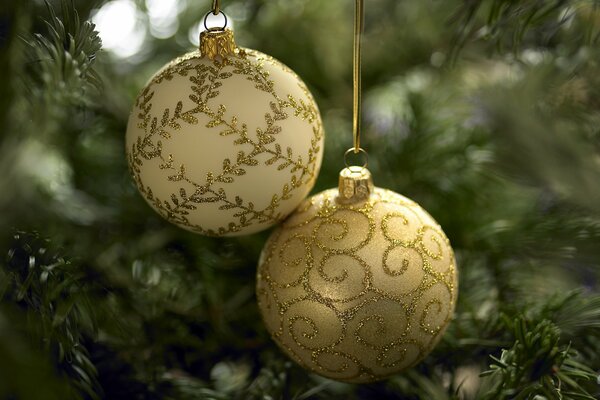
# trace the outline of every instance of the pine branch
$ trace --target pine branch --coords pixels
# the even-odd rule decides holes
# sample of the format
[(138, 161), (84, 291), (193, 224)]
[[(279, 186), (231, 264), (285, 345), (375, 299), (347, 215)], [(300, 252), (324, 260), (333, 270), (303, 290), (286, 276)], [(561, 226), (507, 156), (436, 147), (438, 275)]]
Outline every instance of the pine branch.
[[(80, 21), (72, 1), (63, 0), (60, 13), (49, 7), (42, 35), (26, 35), (29, 61), (25, 68), (14, 56), (6, 80), (14, 83), (18, 74), (29, 92), (17, 86), (7, 131), (20, 144), (41, 143), (35, 153), (7, 142), (0, 157), (4, 171), (20, 173), (0, 185), (4, 226), (34, 226), (53, 236), (52, 241), (72, 243), (69, 256), (81, 261), (69, 264), (63, 252), (38, 252), (49, 245), (30, 236), (12, 244), (11, 269), (0, 267), (0, 371), (12, 374), (0, 374), (0, 399), (15, 393), (23, 399), (38, 399), (22, 389), (33, 381), (57, 394), (50, 399), (92, 396), (77, 386), (84, 380), (68, 361), (70, 348), (85, 348), (98, 373), (85, 370), (92, 381), (97, 377), (108, 399), (374, 399), (473, 399), (490, 354), (497, 357), (478, 399), (495, 394), (512, 398), (539, 394), (547, 399), (599, 396), (589, 368), (598, 369), (600, 303), (597, 292), (600, 229), (597, 157), (600, 148), (598, 54), (585, 43), (596, 43), (594, 0), (578, 8), (584, 1), (545, 2), (530, 0), (481, 0), (431, 3), (384, 0), (373, 6), (373, 28), (365, 39), (386, 45), (366, 47), (365, 62), (366, 137), (373, 154), (371, 166), (378, 183), (418, 200), (441, 224), (455, 247), (461, 282), (456, 317), (434, 352), (416, 367), (375, 385), (347, 385), (325, 380), (303, 370), (282, 355), (267, 335), (253, 298), (255, 264), (267, 234), (233, 239), (205, 239), (168, 226), (148, 210), (127, 179), (122, 155), (122, 139), (130, 100), (145, 76), (174, 55), (205, 5), (190, 3), (180, 14), (178, 36), (172, 40), (146, 40), (146, 51), (154, 56), (128, 73), (118, 62), (102, 65), (114, 79), (129, 83), (111, 91), (111, 100), (94, 97), (99, 81), (94, 71), (99, 42), (91, 24)], [(271, 14), (268, 24), (239, 21), (238, 34), (254, 46), (286, 61), (319, 92), (331, 154), (342, 154), (349, 121), (346, 94), (348, 64), (322, 54), (341, 54), (340, 40), (347, 32), (328, 24), (342, 8), (342, 0), (296, 8), (284, 2), (230, 0), (241, 15)], [(451, 30), (461, 31), (471, 58), (466, 68), (443, 69), (434, 60), (448, 51)], [(49, 165), (36, 158), (51, 143), (58, 162), (57, 171), (71, 175), (59, 190), (41, 195), (34, 185), (59, 185), (40, 170)], [(530, 68), (530, 64), (489, 61), (479, 45), (495, 46), (497, 58), (511, 59), (525, 49), (533, 49), (551, 71)], [(334, 159), (324, 163), (319, 188), (334, 187), (340, 164)], [(451, 28), (438, 23), (463, 4)], [(482, 94), (474, 87), (492, 79), (500, 83)], [(497, 77), (497, 69), (518, 76), (517, 84)], [(22, 7), (27, 21), (40, 13), (39, 7)], [(20, 383), (6, 392), (2, 382), (12, 378)], [(82, 0), (80, 10), (91, 9), (94, 2)], [(550, 296), (580, 286), (586, 287), (578, 292)], [(96, 111), (80, 118), (82, 105)], [(40, 180), (29, 179), (28, 171), (38, 171)], [(95, 202), (102, 204), (103, 212), (92, 210)], [(282, 40), (273, 40), (273, 31), (280, 33)], [(76, 203), (83, 196), (94, 202)], [(61, 362), (59, 344), (66, 350)]]
[(524, 399), (530, 399), (536, 396), (543, 396), (548, 399), (578, 399), (595, 400), (593, 396), (582, 387), (585, 382), (595, 380), (596, 375), (592, 369), (578, 361), (576, 353), (567, 345), (560, 344), (560, 329), (548, 320), (543, 320), (535, 325), (523, 317), (519, 317), (512, 321), (512, 329), (515, 336), (515, 342), (511, 348), (502, 350), (500, 357), (491, 356), (492, 362), (490, 369), (480, 374), (488, 380), (484, 385), (491, 385), (490, 389), (483, 393), (481, 400)]
[[(19, 35), (6, 50), (12, 56), (1, 85), (14, 86), (13, 95), (7, 110), (0, 149), (0, 168), (8, 172), (0, 178), (0, 191), (4, 192), (0, 199), (0, 208), (7, 207), (17, 214), (20, 206), (29, 203), (28, 207), (37, 209), (35, 220), (49, 217), (42, 210), (57, 199), (64, 211), (71, 210), (74, 205), (56, 198), (57, 191), (48, 190), (49, 174), (40, 179), (39, 172), (58, 167), (67, 175), (69, 159), (63, 155), (72, 157), (77, 151), (77, 138), (84, 132), (89, 134), (91, 126), (97, 121), (81, 110), (93, 107), (93, 99), (100, 81), (94, 69), (96, 53), (100, 48), (100, 40), (91, 22), (81, 22), (72, 1), (61, 0), (62, 17), (57, 16), (51, 5), (47, 3), (48, 17), (40, 22), (46, 27), (46, 34), (34, 34), (26, 32), (33, 15), (21, 16), (9, 20), (16, 25), (11, 27)], [(70, 182), (62, 181), (60, 191), (76, 203), (84, 199), (86, 209), (97, 209), (97, 204), (85, 194), (77, 191)], [(19, 218), (18, 225), (4, 217), (0, 222), (8, 236), (13, 227), (18, 226), (27, 230), (27, 217)], [(32, 14), (41, 7), (19, 2), (19, 7), (10, 5), (24, 14), (26, 9)], [(4, 19), (0, 17), (0, 37), (4, 26)], [(33, 165), (29, 170), (17, 166)], [(36, 200), (45, 206), (33, 206)]]
[(99, 399), (102, 391), (97, 380), (97, 372), (89, 357), (84, 341), (85, 335), (95, 335), (97, 325), (95, 308), (97, 307), (88, 295), (91, 285), (80, 268), (73, 265), (50, 247), (49, 241), (40, 238), (38, 234), (29, 234), (21, 232), (15, 234), (3, 271), (5, 275), (0, 292), (2, 303), (15, 304), (25, 315), (30, 324), (27, 329), (31, 339), (53, 357), (54, 361), (73, 386), (91, 399)]
[[(27, 323), (20, 313), (8, 304), (0, 302), (0, 371), (0, 399), (56, 400), (74, 399), (79, 397), (65, 379), (61, 379), (56, 373), (46, 354), (39, 350), (40, 343), (33, 344), (29, 343), (28, 336), (22, 333), (28, 332)], [(0, 282), (5, 282), (5, 275), (0, 268)]]
[(569, 293), (556, 295), (547, 302), (540, 311), (541, 314), (551, 316), (552, 319), (561, 330), (562, 336), (567, 338), (572, 341), (577, 341), (583, 338), (600, 337), (600, 295), (587, 295), (581, 290), (576, 290)]
[[(463, 0), (463, 4), (459, 7), (450, 20), (452, 24), (456, 26), (452, 59), (455, 60), (458, 54), (469, 41), (481, 39), (493, 45), (497, 53), (502, 54), (506, 48), (516, 54), (526, 43), (534, 47), (542, 47), (551, 46), (562, 29), (568, 25), (580, 44), (592, 45), (599, 39), (593, 15), (597, 15), (597, 2), (585, 0), (553, 0), (549, 1), (541, 0)], [(577, 27), (570, 27), (574, 22)]]
[(56, 108), (71, 105), (79, 105), (86, 100), (90, 87), (98, 90), (102, 87), (100, 78), (93, 68), (97, 53), (101, 48), (101, 41), (93, 23), (89, 21), (81, 22), (72, 0), (61, 0), (61, 10), (62, 18), (59, 18), (51, 4), (45, 0), (49, 17), (44, 23), (48, 31), (46, 36), (38, 33), (23, 39), (29, 48), (29, 61), (25, 84), (33, 94), (47, 106)]

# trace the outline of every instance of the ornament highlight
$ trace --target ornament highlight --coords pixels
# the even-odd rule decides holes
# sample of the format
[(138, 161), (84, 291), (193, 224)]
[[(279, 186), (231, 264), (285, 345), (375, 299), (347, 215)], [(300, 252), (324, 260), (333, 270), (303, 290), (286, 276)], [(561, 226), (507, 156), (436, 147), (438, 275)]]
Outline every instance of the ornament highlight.
[(261, 254), (257, 277), (257, 293), (259, 306), (268, 331), (285, 353), (304, 367), (320, 375), (345, 382), (362, 383), (377, 381), (415, 365), (429, 353), (440, 339), (453, 314), (457, 295), (457, 273), (453, 251), (446, 236), (433, 218), (415, 202), (390, 190), (373, 187), (370, 172), (363, 167), (348, 167), (341, 172), (339, 189), (326, 190), (306, 200), (270, 237)]
[(162, 216), (176, 225), (197, 233), (213, 236), (232, 236), (257, 232), (278, 223), (296, 208), (313, 187), (322, 161), (323, 131), (319, 110), (308, 88), (294, 72), (274, 58), (254, 50), (239, 48), (234, 44), (232, 31), (224, 28), (211, 28), (201, 34), (201, 51), (193, 51), (169, 63), (153, 76), (136, 100), (128, 122), (126, 144), (129, 166), (138, 189), (149, 204)]

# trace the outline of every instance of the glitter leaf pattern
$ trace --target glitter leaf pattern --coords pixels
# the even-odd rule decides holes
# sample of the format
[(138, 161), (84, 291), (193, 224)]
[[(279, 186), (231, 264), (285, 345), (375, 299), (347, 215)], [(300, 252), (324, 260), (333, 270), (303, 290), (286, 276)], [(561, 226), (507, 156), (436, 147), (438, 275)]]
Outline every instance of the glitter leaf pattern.
[[(135, 120), (137, 137), (131, 141), (127, 149), (129, 165), (138, 189), (154, 209), (168, 220), (189, 230), (211, 236), (236, 235), (258, 224), (265, 228), (283, 220), (294, 207), (293, 201), (299, 201), (313, 186), (321, 164), (323, 143), (323, 127), (317, 106), (305, 85), (290, 69), (268, 56), (252, 50), (239, 49), (236, 55), (224, 59), (206, 60), (196, 51), (175, 60), (156, 75), (137, 98), (132, 116)], [(192, 179), (189, 165), (178, 161), (178, 155), (165, 152), (165, 144), (179, 135), (191, 132), (214, 135), (228, 140), (232, 149), (231, 156), (223, 159), (220, 170), (208, 171), (204, 180)], [(268, 111), (264, 115), (264, 125), (250, 133), (247, 123), (229, 111), (226, 104), (218, 102), (224, 82), (235, 77), (242, 77), (253, 85), (254, 90), (268, 97)], [(234, 192), (237, 179), (248, 174), (252, 168), (265, 167), (288, 175), (287, 181), (274, 193), (255, 193), (270, 200), (266, 206), (258, 208), (256, 200), (241, 197)], [(192, 108), (184, 109), (183, 99), (174, 102), (172, 107), (155, 111), (156, 89), (158, 84), (183, 79), (188, 81), (189, 92), (181, 94), (187, 105), (191, 100)], [(266, 63), (286, 71), (296, 80), (303, 95), (300, 99), (290, 94), (283, 96), (278, 94), (277, 83), (264, 67)], [(305, 134), (291, 129), (284, 124), (294, 119), (309, 125), (305, 131), (311, 134), (308, 148), (283, 147), (279, 140), (279, 136)], [(147, 173), (144, 164), (152, 160), (160, 160), (159, 168), (168, 172), (167, 180), (174, 183), (173, 192), (166, 196), (155, 193), (152, 173)], [(211, 203), (216, 205), (226, 218), (231, 218), (216, 227), (198, 223), (207, 212), (202, 205)]]

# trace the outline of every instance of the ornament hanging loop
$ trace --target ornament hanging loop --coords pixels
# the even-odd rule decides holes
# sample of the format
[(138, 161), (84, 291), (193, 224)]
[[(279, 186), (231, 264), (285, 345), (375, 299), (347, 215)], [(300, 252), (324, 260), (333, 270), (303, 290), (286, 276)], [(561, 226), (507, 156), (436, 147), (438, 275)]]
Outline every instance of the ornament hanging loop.
[(361, 116), (362, 111), (361, 96), (361, 43), (364, 21), (364, 0), (356, 0), (355, 7), (354, 32), (353, 69), (353, 142), (354, 146), (353, 150), (355, 154), (359, 153), (361, 150), (366, 154), (360, 146)]
[[(223, 11), (219, 10), (218, 13), (215, 13), (213, 8), (213, 10), (208, 12), (204, 17), (204, 26), (207, 31), (224, 31), (228, 24), (228, 19), (226, 15)], [(224, 20), (222, 27), (213, 27), (209, 28), (207, 23), (208, 19), (211, 14), (216, 16), (220, 14), (221, 15), (223, 16)]]
[(345, 166), (348, 167), (355, 166), (355, 164), (349, 162), (348, 158), (350, 154), (354, 153), (355, 154), (361, 154), (363, 155), (363, 159), (364, 161), (362, 165), (362, 168), (367, 168), (368, 164), (368, 153), (363, 149), (359, 147), (357, 151), (354, 147), (349, 149), (345, 152), (344, 157)]

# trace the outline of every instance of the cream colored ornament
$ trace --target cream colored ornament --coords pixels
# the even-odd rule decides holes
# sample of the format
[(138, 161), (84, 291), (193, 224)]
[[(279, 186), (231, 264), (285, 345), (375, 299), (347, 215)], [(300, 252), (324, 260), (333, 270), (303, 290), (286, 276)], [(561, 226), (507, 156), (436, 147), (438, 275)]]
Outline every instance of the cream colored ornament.
[(321, 118), (316, 103), (306, 86), (296, 74), (280, 62), (260, 52), (236, 47), (230, 29), (211, 29), (201, 34), (201, 51), (193, 51), (169, 63), (152, 78), (138, 97), (129, 119), (126, 137), (127, 155), (132, 174), (139, 190), (147, 201), (158, 213), (171, 222), (191, 231), (212, 236), (250, 234), (267, 228), (282, 220), (297, 207), (313, 187), (322, 161), (323, 133)]
[(309, 370), (329, 378), (347, 382), (362, 383), (380, 380), (414, 365), (424, 358), (438, 342), (453, 314), (457, 293), (457, 273), (453, 252), (447, 238), (433, 218), (416, 203), (401, 195), (388, 190), (373, 187), (370, 174), (364, 167), (350, 167), (341, 172), (339, 189), (326, 190), (308, 199), (269, 238), (259, 261), (257, 292), (260, 309), (268, 330), (276, 342), (290, 357)]

